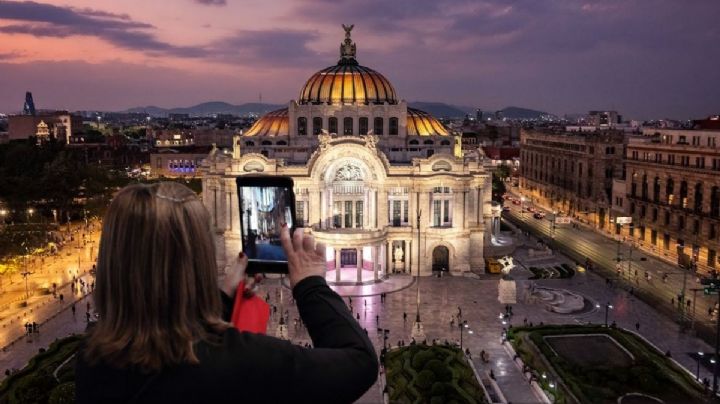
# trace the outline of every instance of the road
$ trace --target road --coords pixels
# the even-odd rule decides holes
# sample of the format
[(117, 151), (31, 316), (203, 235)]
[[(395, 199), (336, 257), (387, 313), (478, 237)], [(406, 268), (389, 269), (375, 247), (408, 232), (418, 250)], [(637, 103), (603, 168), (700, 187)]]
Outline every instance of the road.
[[(556, 225), (553, 232), (553, 214), (542, 209), (546, 214), (545, 218), (536, 220), (530, 212), (521, 213), (520, 205), (514, 205), (508, 201), (504, 204), (511, 209), (502, 213), (503, 217), (543, 240), (552, 248), (556, 248), (580, 264), (584, 265), (586, 257), (592, 261), (594, 270), (608, 279), (640, 296), (661, 311), (678, 319), (683, 318), (691, 328), (697, 326), (710, 336), (714, 323), (713, 319), (707, 311), (714, 306), (718, 296), (705, 296), (702, 290), (702, 286), (692, 271), (685, 271), (664, 261), (643, 253), (627, 243), (619, 243), (622, 260), (618, 266), (618, 241), (605, 235), (597, 233), (584, 225), (574, 226), (570, 224)], [(682, 293), (684, 282), (687, 299), (683, 305), (678, 296)], [(667, 279), (663, 282), (663, 274), (667, 274)], [(526, 202), (523, 208), (529, 207)], [(537, 209), (542, 207), (532, 205)], [(650, 276), (648, 281), (646, 274)]]

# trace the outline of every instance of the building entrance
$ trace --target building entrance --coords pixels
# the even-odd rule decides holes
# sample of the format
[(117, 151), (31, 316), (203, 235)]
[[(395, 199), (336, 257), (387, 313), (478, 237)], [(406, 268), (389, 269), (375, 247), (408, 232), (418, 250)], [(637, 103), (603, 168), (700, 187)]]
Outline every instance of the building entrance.
[(357, 264), (357, 253), (356, 249), (341, 249), (341, 266), (343, 267), (350, 266), (355, 267)]
[(432, 257), (432, 271), (449, 271), (449, 251), (447, 247), (443, 246), (438, 246), (433, 250)]

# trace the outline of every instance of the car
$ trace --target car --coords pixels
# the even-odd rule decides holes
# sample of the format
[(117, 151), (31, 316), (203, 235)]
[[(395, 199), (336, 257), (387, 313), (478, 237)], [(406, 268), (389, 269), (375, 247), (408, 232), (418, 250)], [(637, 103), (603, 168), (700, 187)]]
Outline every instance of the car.
[(502, 209), (502, 211), (509, 211), (511, 210), (509, 206), (504, 206)]
[(537, 212), (533, 214), (533, 217), (537, 219), (543, 219), (545, 215), (539, 212)]
[(520, 205), (521, 202), (519, 200), (515, 199), (511, 202), (516, 205)]
[(527, 207), (527, 211), (530, 212), (534, 212), (537, 210), (534, 207), (530, 206), (531, 207)]

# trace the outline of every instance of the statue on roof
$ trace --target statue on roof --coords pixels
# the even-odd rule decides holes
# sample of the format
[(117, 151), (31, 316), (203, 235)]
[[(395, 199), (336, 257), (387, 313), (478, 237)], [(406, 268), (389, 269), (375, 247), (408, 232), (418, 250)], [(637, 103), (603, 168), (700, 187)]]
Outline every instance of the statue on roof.
[(356, 46), (353, 42), (351, 38), (351, 32), (354, 27), (354, 24), (348, 25), (342, 24), (342, 26), (345, 31), (345, 37), (344, 42), (340, 45), (341, 61), (346, 60), (354, 60), (356, 53)]

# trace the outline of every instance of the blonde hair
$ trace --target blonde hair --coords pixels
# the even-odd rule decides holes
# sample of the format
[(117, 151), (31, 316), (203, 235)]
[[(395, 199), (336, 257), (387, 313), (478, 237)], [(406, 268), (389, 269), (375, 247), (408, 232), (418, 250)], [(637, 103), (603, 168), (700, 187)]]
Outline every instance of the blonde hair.
[(158, 370), (167, 366), (182, 363), (199, 363), (192, 345), (201, 340), (213, 340), (230, 325), (222, 320), (214, 247), (208, 213), (195, 193), (181, 184), (170, 182), (148, 185), (130, 185), (121, 190), (114, 198), (105, 216), (99, 250), (94, 298), (99, 320), (89, 335), (85, 358), (91, 365), (101, 361), (120, 367), (135, 366), (147, 370)]

